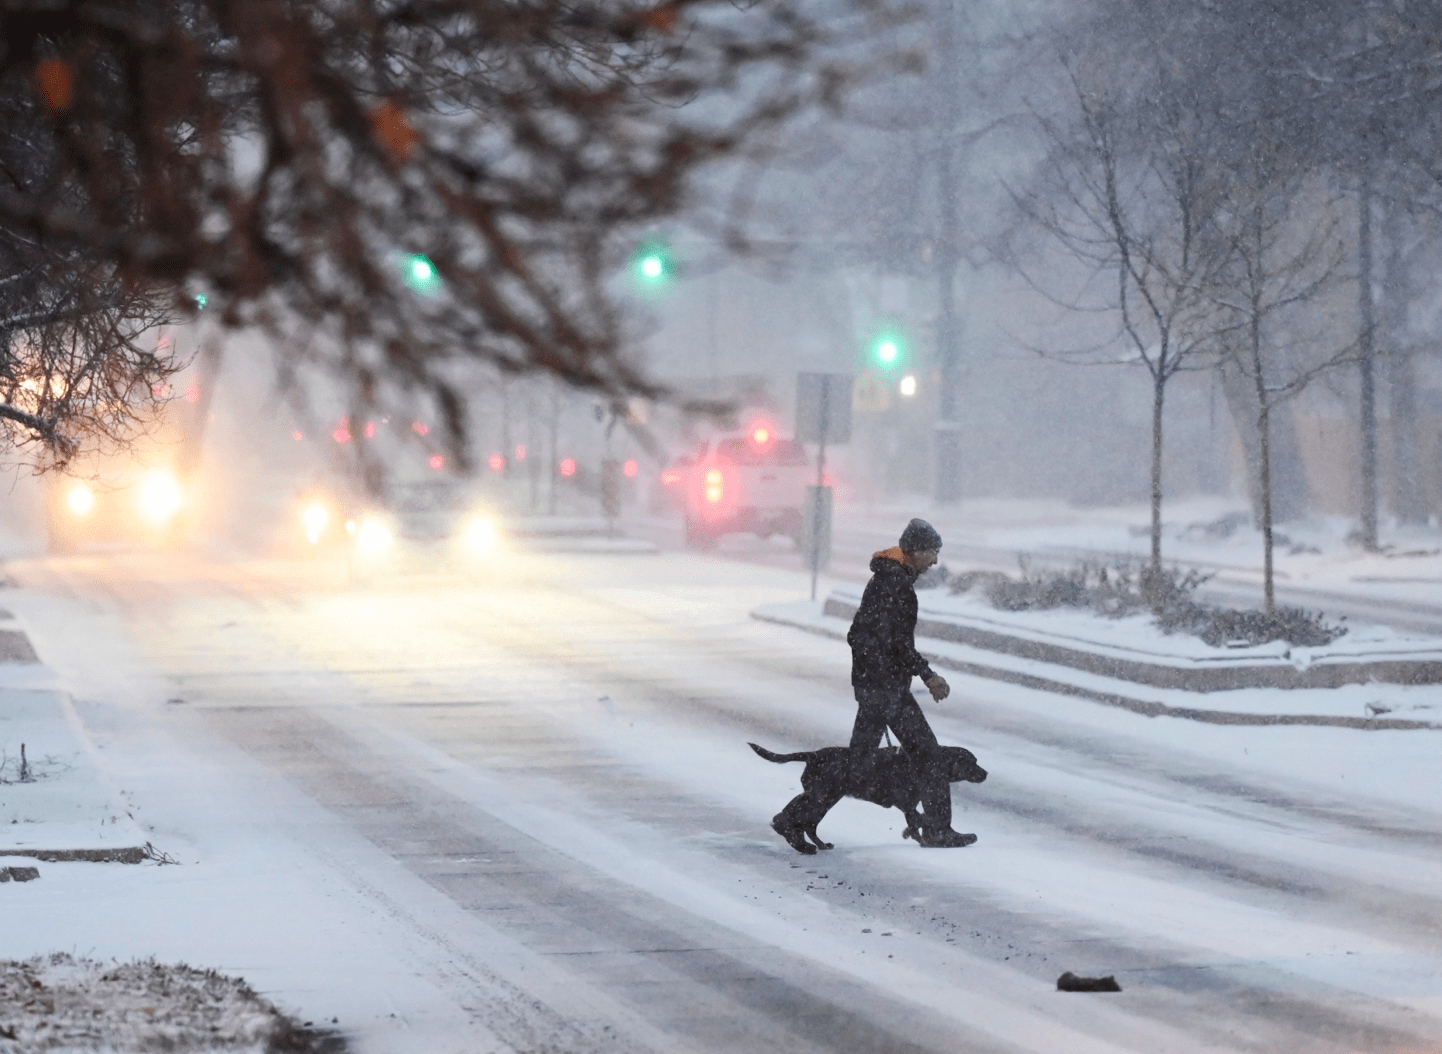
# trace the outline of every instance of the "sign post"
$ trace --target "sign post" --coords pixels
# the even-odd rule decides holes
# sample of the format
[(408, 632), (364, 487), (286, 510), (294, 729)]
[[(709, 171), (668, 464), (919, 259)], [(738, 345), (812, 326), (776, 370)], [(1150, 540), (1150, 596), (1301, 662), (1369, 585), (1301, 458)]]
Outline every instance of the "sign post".
[(799, 441), (819, 443), (816, 485), (808, 487), (803, 520), (802, 550), (804, 561), (811, 571), (811, 599), (815, 601), (818, 572), (829, 563), (831, 543), (832, 490), (825, 482), (826, 444), (843, 444), (850, 441), (853, 376), (845, 374), (800, 373), (798, 377), (797, 396), (796, 435)]

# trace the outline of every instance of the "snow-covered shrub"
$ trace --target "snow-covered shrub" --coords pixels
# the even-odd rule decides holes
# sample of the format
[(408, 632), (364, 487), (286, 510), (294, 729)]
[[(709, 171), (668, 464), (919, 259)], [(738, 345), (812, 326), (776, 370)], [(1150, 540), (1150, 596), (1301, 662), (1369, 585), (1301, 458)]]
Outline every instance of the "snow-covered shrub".
[[(1023, 558), (1020, 577), (1013, 579), (992, 572), (984, 581), (984, 592), (994, 607), (1008, 611), (1043, 610), (1065, 607), (1087, 608), (1108, 617), (1120, 617), (1141, 611), (1167, 609), (1190, 602), (1191, 593), (1207, 578), (1195, 572), (1182, 573), (1176, 569), (1165, 570), (1154, 582), (1147, 567), (1132, 562), (1104, 563), (1084, 561), (1070, 568), (1033, 571)], [(952, 591), (962, 592), (959, 579)]]
[(60, 953), (21, 961), (0, 961), (0, 1054), (38, 1054), (44, 1052), (124, 1054), (163, 1051), (180, 1054), (340, 1054), (346, 1049), (343, 1038), (333, 1031), (312, 1029), (291, 1019), (239, 979), (181, 964), (164, 964), (149, 960), (127, 963), (105, 963)]
[(1257, 611), (1213, 610), (1206, 624), (1198, 634), (1208, 644), (1214, 646), (1251, 646), (1282, 640), (1299, 647), (1311, 647), (1329, 644), (1347, 632), (1346, 628), (1325, 622), (1320, 612), (1314, 613), (1291, 607), (1281, 607), (1272, 615)]
[(1020, 576), (1014, 579), (995, 572), (976, 572), (951, 578), (952, 592), (965, 592), (980, 585), (994, 608), (1010, 611), (1043, 610), (1066, 607), (1089, 609), (1104, 616), (1114, 618), (1149, 611), (1162, 632), (1193, 634), (1212, 646), (1252, 646), (1283, 639), (1295, 646), (1324, 646), (1346, 633), (1346, 628), (1325, 622), (1321, 614), (1285, 607), (1270, 616), (1262, 612), (1223, 609), (1196, 602), (1194, 592), (1212, 576), (1200, 572), (1171, 567), (1154, 574), (1149, 565), (1139, 562), (1108, 564), (1084, 561), (1070, 568), (1033, 571), (1023, 557)]

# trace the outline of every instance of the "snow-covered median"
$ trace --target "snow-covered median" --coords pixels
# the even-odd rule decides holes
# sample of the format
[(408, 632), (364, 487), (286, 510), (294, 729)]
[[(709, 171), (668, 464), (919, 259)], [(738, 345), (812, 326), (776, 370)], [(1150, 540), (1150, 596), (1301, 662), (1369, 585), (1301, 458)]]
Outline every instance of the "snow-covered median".
[[(1442, 681), (1442, 641), (1428, 637), (1402, 635), (1382, 625), (1353, 625), (1348, 633), (1326, 645), (1303, 647), (1279, 641), (1244, 647), (1214, 647), (1188, 634), (1162, 632), (1145, 613), (1110, 619), (1079, 608), (1003, 612), (974, 594), (953, 595), (938, 589), (919, 592), (918, 635), (1076, 668), (1155, 687), (1173, 687), (1205, 692), (1248, 687), (1318, 688), (1354, 683), (1434, 684)], [(861, 599), (861, 589), (841, 586), (829, 595), (823, 609), (826, 616), (849, 621)]]
[[(1161, 650), (1173, 639), (1152, 627), (1145, 616), (1113, 620), (1085, 613), (1059, 612), (1004, 613), (976, 604), (980, 617), (997, 618), (984, 633), (964, 634), (971, 642), (922, 635), (943, 620), (924, 599), (916, 646), (937, 668), (1016, 684), (1117, 707), (1154, 717), (1168, 716), (1221, 724), (1312, 724), (1373, 729), (1442, 729), (1442, 699), (1435, 685), (1387, 683), (1381, 678), (1321, 687), (1246, 686), (1215, 690), (1196, 690), (1187, 683), (1203, 679), (1184, 654), (1170, 656), (1174, 664), (1145, 663), (1177, 675), (1173, 685), (1120, 676), (1141, 666), (1138, 653), (1151, 660), (1168, 658)], [(860, 592), (837, 589), (826, 601), (801, 601), (760, 605), (751, 616), (843, 640)], [(1391, 661), (1395, 637), (1381, 627), (1370, 657), (1364, 643), (1374, 638), (1366, 631), (1342, 639), (1364, 644), (1348, 661)], [(1247, 651), (1269, 652), (1273, 668), (1297, 671), (1296, 662), (1269, 645)], [(1433, 642), (1411, 640), (1417, 649), (1406, 656), (1422, 659)], [(955, 615), (949, 623), (968, 629)], [(949, 608), (964, 598), (947, 598)]]
[(240, 980), (213, 971), (147, 961), (124, 964), (102, 963), (61, 953), (22, 961), (0, 961), (0, 1054), (29, 1054), (33, 1052), (141, 1052), (166, 1051), (181, 1054), (213, 1052), (269, 1054), (343, 1051), (344, 1043), (336, 1034), (307, 1027), (287, 1017)]

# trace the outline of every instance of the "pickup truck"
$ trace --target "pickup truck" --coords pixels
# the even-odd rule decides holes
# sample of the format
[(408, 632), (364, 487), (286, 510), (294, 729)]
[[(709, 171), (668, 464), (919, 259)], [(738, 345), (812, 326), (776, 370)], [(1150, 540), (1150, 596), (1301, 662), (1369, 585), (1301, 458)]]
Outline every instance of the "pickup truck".
[(766, 426), (756, 426), (746, 435), (703, 443), (695, 453), (677, 460), (663, 474), (663, 484), (677, 489), (681, 495), (687, 545), (698, 548), (712, 548), (723, 534), (748, 532), (765, 538), (778, 533), (799, 541), (803, 522), (802, 508), (808, 484), (814, 482), (814, 466), (802, 443), (778, 437)]

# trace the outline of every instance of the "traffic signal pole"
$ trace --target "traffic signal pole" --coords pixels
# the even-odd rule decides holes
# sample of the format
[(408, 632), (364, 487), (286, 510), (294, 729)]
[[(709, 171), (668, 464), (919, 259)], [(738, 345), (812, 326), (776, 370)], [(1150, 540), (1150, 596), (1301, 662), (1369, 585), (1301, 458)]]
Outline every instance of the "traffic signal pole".
[(811, 583), (810, 598), (813, 602), (816, 598), (817, 584), (822, 557), (822, 538), (825, 537), (829, 547), (829, 508), (823, 508), (829, 495), (824, 494), (824, 477), (827, 433), (830, 427), (829, 415), (830, 407), (830, 376), (823, 376), (819, 428), (820, 436), (817, 464), (817, 480), (812, 492), (812, 533), (810, 557)]
[(845, 444), (851, 439), (852, 376), (845, 374), (800, 373), (798, 377), (797, 392), (796, 437), (799, 442), (818, 442), (817, 483), (807, 489), (802, 536), (803, 554), (811, 572), (811, 599), (815, 600), (819, 570), (829, 562), (831, 541), (832, 491), (825, 483), (826, 446), (828, 442)]

